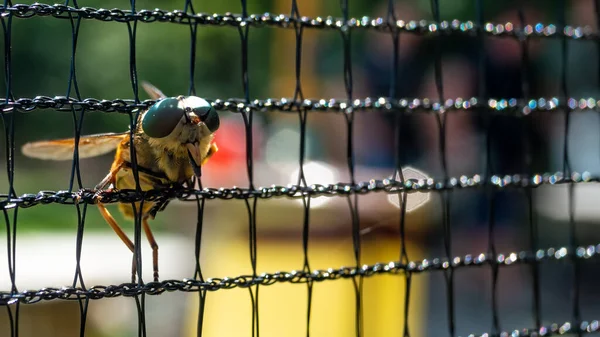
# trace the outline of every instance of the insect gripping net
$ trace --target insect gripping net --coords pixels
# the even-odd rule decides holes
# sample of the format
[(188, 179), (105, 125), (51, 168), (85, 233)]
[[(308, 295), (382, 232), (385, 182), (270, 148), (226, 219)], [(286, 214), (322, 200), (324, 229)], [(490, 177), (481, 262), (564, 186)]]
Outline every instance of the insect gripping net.
[[(521, 1), (508, 6), (506, 17), (486, 14), (497, 5), (485, 0), (460, 1), (464, 20), (442, 18), (459, 13), (440, 1), (381, 1), (381, 16), (354, 16), (352, 7), (369, 8), (371, 1), (329, 1), (334, 16), (304, 16), (303, 1), (290, 0), (286, 14), (250, 14), (248, 1), (242, 0), (235, 14), (206, 14), (195, 11), (208, 1), (183, 1), (179, 10), (143, 9), (133, 0), (126, 9), (102, 9), (82, 6), (75, 1), (58, 4), (14, 4), (7, 0), (0, 8), (3, 36), (5, 98), (1, 101), (6, 171), (6, 193), (1, 195), (7, 263), (0, 275), (11, 287), (0, 290), (3, 320), (1, 336), (24, 336), (37, 320), (22, 313), (29, 307), (63, 301), (78, 304), (78, 312), (68, 319), (77, 322), (80, 337), (90, 334), (90, 312), (97, 302), (126, 297), (136, 309), (136, 334), (153, 336), (147, 311), (154, 310), (152, 298), (181, 293), (196, 295), (194, 311), (193, 335), (228, 335), (217, 328), (208, 331), (211, 296), (243, 288), (246, 302), (229, 302), (228, 312), (250, 307), (248, 321), (219, 323), (244, 327), (248, 336), (324, 336), (398, 334), (404, 336), (532, 336), (583, 335), (598, 332), (600, 312), (593, 304), (599, 247), (592, 242), (598, 215), (579, 220), (577, 204), (595, 204), (594, 184), (600, 180), (591, 167), (576, 171), (570, 158), (581, 151), (582, 144), (571, 144), (574, 135), (593, 134), (583, 145), (596, 142), (597, 130), (574, 131), (573, 122), (578, 114), (596, 115), (598, 104), (594, 98), (573, 96), (571, 75), (585, 63), (583, 74), (590, 84), (587, 96), (598, 90), (600, 37), (594, 25), (600, 21), (600, 2), (583, 0), (579, 7), (561, 0), (547, 2)], [(20, 161), (17, 118), (36, 123), (47, 109), (72, 115), (76, 140), (82, 135), (83, 117), (100, 111), (129, 117), (130, 130), (134, 130), (138, 115), (156, 102), (139, 98), (142, 78), (138, 73), (139, 53), (138, 27), (151, 23), (168, 29), (170, 25), (189, 27), (188, 92), (178, 94), (197, 95), (198, 36), (205, 29), (229, 29), (237, 32), (240, 40), (232, 50), (241, 56), (241, 76), (230, 86), (242, 86), (242, 98), (206, 98), (218, 111), (242, 122), (245, 141), (237, 146), (244, 151), (247, 180), (244, 187), (207, 186), (150, 190), (118, 190), (96, 191), (82, 183), (83, 165), (75, 145), (69, 186), (59, 191), (22, 191), (15, 176), (15, 162)], [(86, 219), (98, 198), (105, 204), (147, 202), (175, 198), (197, 206), (194, 246), (193, 273), (187, 278), (149, 282), (142, 277), (143, 232), (141, 216), (136, 216), (133, 233), (138, 278), (132, 283), (90, 285), (82, 268), (81, 254), (86, 250)], [(20, 219), (27, 211), (53, 203), (77, 213), (77, 227), (72, 236), (73, 283), (26, 290), (19, 285)], [(65, 96), (50, 96), (42, 91), (31, 97), (19, 97), (13, 45), (21, 21), (42, 18), (68, 24), (71, 35), (68, 85)], [(127, 27), (129, 72), (131, 99), (83, 98), (78, 83), (80, 28), (89, 23)], [(209, 259), (218, 264), (231, 257), (203, 256), (202, 234), (207, 228), (205, 208), (219, 200), (244, 203), (244, 218), (250, 262), (251, 273), (205, 278), (202, 261)], [(299, 151), (294, 185), (257, 186), (255, 120), (273, 114), (296, 116), (299, 146), (287, 151)], [(280, 53), (277, 57), (293, 56), (293, 90), (287, 98), (255, 98), (250, 92), (253, 75), (264, 70), (252, 68), (252, 33), (270, 28), (294, 33), (294, 53)], [(275, 200), (303, 205), (296, 222), (303, 259), (290, 271), (260, 270), (261, 204)], [(343, 199), (347, 233), (351, 241), (352, 262), (315, 270), (312, 232), (316, 199)], [(306, 35), (335, 33), (336, 65), (344, 80), (325, 85), (339, 87), (345, 98), (307, 98), (307, 85), (302, 79)], [(342, 138), (343, 162), (338, 170), (346, 172), (347, 180), (315, 184), (307, 178), (310, 121), (327, 115), (340, 117), (334, 136), (322, 139), (320, 147), (327, 147), (326, 140)], [(393, 233), (383, 235), (398, 247), (390, 259), (364, 263), (365, 231), (372, 227), (365, 218), (373, 206), (361, 204), (363, 196), (384, 195), (386, 204), (394, 213)], [(372, 121), (364, 117), (377, 116), (390, 131), (387, 173), (362, 179), (358, 153), (367, 139), (355, 130)], [(269, 288), (291, 284), (303, 303), (280, 301), (274, 310), (263, 303)], [(389, 47), (378, 49), (371, 64), (355, 49), (362, 34), (373, 34)], [(455, 126), (462, 123), (472, 125), (479, 136), (466, 141), (484, 144), (479, 152), (451, 141), (469, 132)], [(432, 77), (428, 98), (416, 98), (412, 87), (424, 86), (415, 74), (430, 66)], [(453, 174), (457, 166), (451, 163), (472, 154), (481, 163), (479, 172)], [(341, 297), (324, 302), (315, 300), (323, 285), (346, 287)], [(410, 217), (407, 209), (424, 205), (436, 215), (419, 235), (422, 213)], [(366, 283), (378, 278), (394, 279), (379, 298), (366, 290)], [(446, 56), (463, 47), (471, 70), (461, 72)], [(559, 171), (541, 165), (544, 149), (558, 147)], [(356, 88), (379, 83), (387, 91), (372, 97), (357, 96), (362, 92), (377, 92)], [(424, 178), (408, 165), (414, 163), (435, 163)], [(571, 13), (581, 13), (583, 6), (590, 22), (567, 24)], [(294, 306), (302, 307), (292, 320), (273, 313)], [(552, 61), (544, 62), (534, 53), (548, 42)], [(448, 97), (460, 86), (471, 86), (472, 97)], [(548, 199), (536, 192), (562, 188), (566, 194)], [(429, 41), (413, 58), (405, 56), (415, 49), (415, 38)], [(367, 82), (362, 72), (375, 71), (374, 63), (386, 69)], [(431, 19), (411, 20), (402, 17), (416, 10)], [(556, 76), (544, 83), (536, 74), (553, 71)], [(283, 331), (268, 330), (275, 320), (284, 321)], [(591, 56), (582, 56), (578, 48), (591, 45)], [(425, 68), (413, 67), (422, 57), (429, 60)], [(541, 24), (541, 11), (555, 24)], [(585, 149), (585, 156), (597, 158), (599, 153)], [(515, 77), (503, 84), (504, 76), (512, 71)], [(428, 149), (416, 147), (416, 141), (429, 143)], [(346, 309), (344, 316), (332, 308), (342, 305)], [(470, 83), (448, 81), (470, 77)], [(105, 315), (100, 326), (113, 319)], [(164, 314), (164, 325), (179, 324), (170, 322)], [(593, 192), (579, 195), (579, 188)], [(52, 238), (43, 243), (52, 248)], [(464, 197), (473, 194), (477, 201)]]

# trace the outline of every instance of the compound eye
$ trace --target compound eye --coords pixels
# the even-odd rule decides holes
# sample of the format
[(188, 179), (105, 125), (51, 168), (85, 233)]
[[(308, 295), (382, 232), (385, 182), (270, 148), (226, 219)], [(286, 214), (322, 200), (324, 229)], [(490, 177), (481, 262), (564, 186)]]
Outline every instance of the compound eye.
[(220, 120), (217, 112), (210, 103), (203, 99), (198, 97), (188, 97), (186, 100), (186, 105), (192, 109), (192, 110), (200, 119), (207, 127), (211, 132), (215, 132), (219, 128), (220, 124)]
[(179, 106), (180, 101), (176, 98), (165, 98), (154, 104), (146, 113), (142, 121), (142, 129), (145, 134), (152, 138), (162, 138), (167, 136), (175, 129), (185, 112), (183, 108)]

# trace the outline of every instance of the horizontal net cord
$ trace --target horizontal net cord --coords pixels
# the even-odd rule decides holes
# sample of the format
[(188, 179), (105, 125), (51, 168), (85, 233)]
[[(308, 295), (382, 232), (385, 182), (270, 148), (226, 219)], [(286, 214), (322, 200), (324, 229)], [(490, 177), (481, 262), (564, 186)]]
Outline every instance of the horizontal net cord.
[(50, 16), (63, 19), (74, 18), (93, 19), (103, 21), (128, 22), (136, 21), (143, 22), (167, 22), (172, 23), (238, 27), (242, 26), (261, 27), (294, 28), (300, 26), (308, 28), (343, 30), (348, 28), (357, 29), (369, 29), (385, 32), (389, 32), (394, 30), (421, 35), (444, 34), (460, 34), (475, 35), (481, 31), (487, 35), (519, 38), (523, 37), (538, 38), (566, 37), (572, 39), (596, 40), (600, 38), (600, 34), (590, 26), (576, 26), (566, 25), (563, 29), (559, 29), (556, 25), (539, 23), (525, 25), (524, 28), (510, 22), (502, 23), (487, 22), (482, 27), (472, 21), (463, 21), (457, 20), (436, 22), (427, 20), (401, 20), (391, 21), (382, 17), (367, 17), (343, 19), (330, 16), (320, 17), (292, 16), (284, 14), (265, 13), (261, 14), (251, 14), (244, 18), (241, 14), (225, 13), (227, 14), (190, 13), (180, 10), (169, 11), (160, 9), (133, 11), (124, 9), (98, 9), (91, 7), (76, 7), (59, 4), (38, 4), (20, 4), (8, 6), (0, 6), (0, 12), (4, 15), (11, 13), (14, 17), (27, 18), (38, 16)]
[(494, 333), (470, 334), (466, 337), (527, 337), (558, 336), (577, 333), (584, 335), (598, 332), (600, 323), (596, 320), (590, 321), (583, 321), (577, 326), (568, 321), (561, 324), (555, 323), (542, 326), (539, 328), (514, 330), (510, 331), (505, 331), (498, 333)]
[[(246, 104), (244, 99), (239, 98), (219, 99), (205, 99), (211, 103), (216, 110), (236, 112), (265, 111), (297, 112), (298, 109), (307, 111), (346, 113), (369, 110), (387, 112), (405, 111), (412, 113), (439, 113), (467, 111), (485, 109), (495, 114), (518, 116), (526, 116), (534, 112), (548, 112), (557, 111), (561, 112), (565, 109), (580, 111), (600, 111), (600, 99), (592, 98), (574, 98), (542, 97), (535, 99), (497, 98), (482, 99), (476, 97), (447, 99), (441, 104), (438, 100), (427, 98), (413, 98), (391, 99), (384, 97), (366, 98), (350, 100), (330, 98), (296, 100), (289, 98), (280, 98), (256, 99)], [(21, 98), (14, 100), (6, 99), (0, 102), (0, 110), (7, 112), (14, 111), (27, 112), (39, 109), (55, 109), (59, 111), (86, 110), (104, 112), (130, 113), (139, 109), (146, 109), (154, 104), (156, 100), (147, 100), (137, 103), (133, 100), (127, 99), (104, 100), (92, 98), (80, 99), (62, 96), (38, 96), (34, 98)]]
[(61, 204), (93, 204), (99, 201), (106, 204), (120, 202), (130, 203), (140, 201), (153, 201), (176, 198), (183, 201), (196, 201), (196, 197), (207, 199), (267, 199), (277, 197), (300, 198), (307, 196), (315, 197), (373, 193), (382, 192), (392, 194), (404, 192), (410, 193), (419, 192), (439, 192), (447, 190), (482, 187), (489, 184), (497, 188), (533, 188), (545, 185), (556, 185), (572, 183), (600, 183), (600, 176), (595, 176), (586, 171), (582, 173), (576, 172), (566, 175), (562, 172), (538, 174), (530, 176), (517, 174), (511, 175), (494, 175), (487, 179), (478, 174), (471, 176), (452, 177), (446, 180), (429, 178), (425, 180), (409, 179), (402, 181), (390, 179), (375, 179), (354, 184), (349, 183), (327, 184), (314, 184), (307, 186), (296, 185), (261, 187), (255, 189), (243, 188), (205, 188), (201, 190), (175, 187), (166, 189), (158, 189), (141, 192), (134, 190), (116, 190), (98, 191), (90, 189), (82, 189), (76, 192), (62, 191), (41, 191), (36, 194), (25, 194), (17, 198), (12, 198), (6, 194), (0, 194), (0, 209), (9, 209), (17, 207), (26, 208), (42, 204), (56, 203)]
[(331, 280), (352, 278), (358, 276), (369, 277), (380, 274), (418, 273), (470, 267), (477, 267), (489, 265), (504, 266), (537, 263), (545, 261), (558, 261), (572, 259), (597, 259), (600, 254), (600, 244), (587, 246), (580, 246), (573, 250), (566, 247), (540, 249), (535, 252), (525, 251), (504, 254), (500, 253), (494, 255), (489, 253), (469, 254), (448, 259), (443, 257), (405, 263), (397, 261), (350, 267), (342, 267), (334, 269), (306, 271), (296, 270), (289, 272), (280, 271), (272, 273), (263, 273), (257, 276), (245, 275), (228, 278), (211, 278), (204, 281), (195, 279), (169, 280), (141, 284), (135, 283), (125, 283), (118, 285), (96, 286), (86, 289), (79, 287), (45, 288), (38, 290), (27, 290), (19, 292), (0, 292), (0, 304), (20, 302), (30, 304), (45, 300), (61, 299), (66, 300), (75, 300), (80, 298), (101, 299), (106, 297), (135, 296), (144, 293), (151, 295), (158, 295), (166, 291), (196, 292), (201, 291), (216, 291), (222, 289), (245, 288), (257, 285), (265, 286), (277, 283), (297, 283), (318, 282)]

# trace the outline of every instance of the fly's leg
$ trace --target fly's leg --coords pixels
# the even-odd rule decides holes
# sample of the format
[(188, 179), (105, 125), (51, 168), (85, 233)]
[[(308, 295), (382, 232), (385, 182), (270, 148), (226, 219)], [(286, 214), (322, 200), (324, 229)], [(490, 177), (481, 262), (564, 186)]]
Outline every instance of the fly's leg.
[(95, 187), (96, 190), (102, 190), (106, 188), (110, 185), (115, 183), (116, 175), (119, 170), (123, 167), (125, 163), (124, 161), (120, 161), (119, 163), (113, 166), (109, 172)]
[(158, 248), (159, 248), (151, 230), (148, 223), (148, 218), (147, 216), (142, 219), (142, 225), (145, 232), (147, 238), (152, 249), (154, 280), (157, 283), (159, 279), (158, 264)]
[(119, 164), (114, 166), (110, 171), (95, 187), (96, 192), (94, 196), (94, 199), (98, 198), (100, 193), (111, 185), (113, 185), (114, 187), (117, 172), (124, 166), (124, 162), (120, 162)]
[(103, 204), (98, 201), (101, 192), (106, 190), (110, 185), (114, 185), (117, 172), (124, 166), (124, 162), (122, 160), (118, 165), (114, 165), (109, 172), (95, 187), (96, 192), (94, 198), (102, 216), (105, 220), (134, 255), (132, 263), (132, 282), (135, 282), (137, 269), (137, 265), (134, 250), (134, 244), (123, 231), (110, 213)]
[(105, 220), (116, 233), (119, 237), (125, 244), (129, 248), (132, 253), (134, 252), (134, 244), (123, 231), (117, 223), (116, 221), (103, 204), (97, 203), (99, 209), (101, 214)]
[(102, 190), (104, 189), (114, 182), (115, 172), (112, 172), (112, 171), (108, 173), (95, 187), (96, 190)]
[(204, 165), (218, 150), (217, 144), (213, 142), (210, 147), (207, 154), (203, 160), (202, 161), (201, 165)]
[[(113, 217), (103, 204), (97, 203), (98, 208), (101, 214), (105, 220), (129, 249), (134, 254), (134, 244), (123, 231), (117, 223)], [(132, 282), (135, 282), (136, 266), (135, 254), (132, 265)]]

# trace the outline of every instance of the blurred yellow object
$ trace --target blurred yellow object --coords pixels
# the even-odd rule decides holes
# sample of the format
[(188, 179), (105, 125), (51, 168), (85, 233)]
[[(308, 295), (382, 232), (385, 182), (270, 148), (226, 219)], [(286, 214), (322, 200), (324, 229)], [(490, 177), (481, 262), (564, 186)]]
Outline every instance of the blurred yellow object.
[[(307, 308), (308, 298), (306, 284), (281, 283), (259, 288), (259, 323), (260, 335), (264, 337), (295, 336), (306, 336)], [(382, 336), (401, 335), (404, 325), (405, 275), (378, 275), (364, 278), (363, 299), (364, 336)], [(311, 336), (352, 336), (355, 332), (355, 293), (352, 279), (314, 282), (310, 328)], [(237, 288), (207, 293), (202, 336), (251, 336), (252, 326), (252, 308), (248, 289)], [(272, 238), (268, 240), (259, 240), (258, 247), (259, 274), (263, 272), (290, 271), (302, 267), (302, 256), (301, 245), (282, 239)], [(309, 244), (309, 261), (313, 270), (353, 265), (352, 251), (346, 239), (313, 239)], [(206, 259), (207, 268), (224, 276), (237, 267), (248, 264), (248, 240), (242, 235), (229, 241), (228, 255), (221, 255), (214, 259)], [(386, 262), (397, 259), (399, 248), (398, 239), (393, 238), (363, 241), (363, 263)], [(413, 278), (411, 291), (410, 332), (416, 336), (424, 334), (419, 320), (425, 312), (427, 279), (416, 274)], [(183, 336), (197, 336), (198, 295), (194, 294), (190, 299), (187, 321)], [(416, 252), (413, 244), (409, 244), (408, 250)]]

